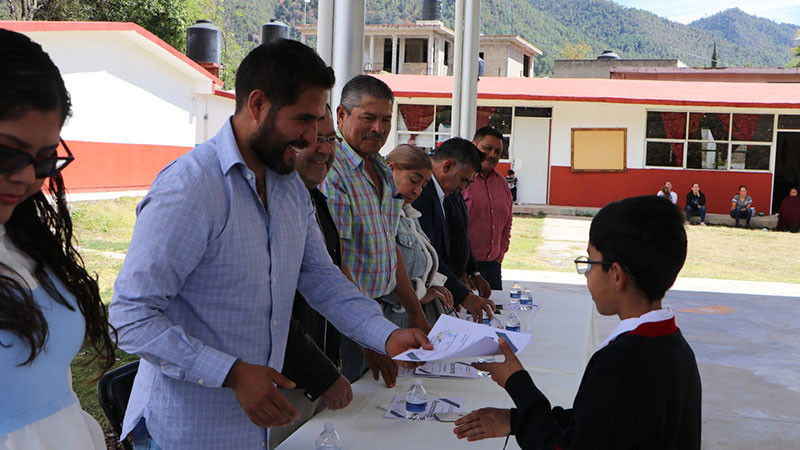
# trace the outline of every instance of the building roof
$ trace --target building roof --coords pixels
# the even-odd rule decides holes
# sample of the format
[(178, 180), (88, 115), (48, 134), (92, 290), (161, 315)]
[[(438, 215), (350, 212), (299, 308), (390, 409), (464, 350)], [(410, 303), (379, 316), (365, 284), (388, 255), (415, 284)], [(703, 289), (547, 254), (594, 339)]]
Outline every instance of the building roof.
[(480, 37), (480, 42), (490, 42), (495, 41), (506, 42), (510, 42), (520, 48), (525, 52), (542, 55), (542, 51), (518, 35), (482, 35)]
[[(800, 84), (750, 83), (737, 84), (734, 89), (730, 83), (720, 82), (698, 82), (598, 79), (556, 78), (510, 78), (482, 77), (478, 84), (478, 98), (538, 101), (561, 101), (659, 105), (760, 108), (777, 108), (800, 109)], [(452, 98), (453, 83), (452, 77), (384, 74), (376, 75), (389, 85), (397, 97)]]
[(800, 82), (800, 67), (792, 68), (707, 68), (643, 67), (620, 66), (611, 68), (611, 78), (640, 79), (685, 80), (706, 81), (755, 81)]
[[(68, 22), (46, 21), (0, 21), (0, 27), (25, 34), (30, 35), (43, 32), (95, 32), (116, 33), (126, 38), (137, 45), (146, 49), (175, 68), (193, 78), (201, 77), (211, 81), (214, 88), (223, 86), (223, 82), (198, 64), (144, 28), (134, 23), (128, 22)], [(34, 40), (36, 36), (31, 36)]]

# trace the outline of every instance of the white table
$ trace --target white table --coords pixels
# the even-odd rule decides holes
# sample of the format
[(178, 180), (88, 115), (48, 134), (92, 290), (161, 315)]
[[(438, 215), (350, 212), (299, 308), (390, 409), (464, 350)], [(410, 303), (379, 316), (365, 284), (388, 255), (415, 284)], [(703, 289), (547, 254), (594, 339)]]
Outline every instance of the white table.
[[(594, 305), (588, 293), (559, 292), (557, 284), (544, 286), (533, 283), (519, 283), (532, 289), (535, 303), (542, 305), (536, 313), (517, 311), (522, 321), (522, 331), (533, 334), (531, 342), (519, 356), (523, 364), (531, 373), (537, 385), (547, 396), (553, 405), (571, 406), (586, 364), (599, 343), (594, 325)], [(307, 422), (277, 448), (283, 450), (314, 450), (315, 440), (327, 422), (333, 423), (342, 440), (342, 448), (347, 450), (438, 449), (496, 449), (502, 447), (502, 440), (490, 439), (472, 443), (457, 439), (453, 433), (454, 424), (429, 421), (418, 423), (383, 418), (385, 412), (377, 407), (391, 402), (395, 395), (404, 395), (414, 378), (400, 377), (394, 389), (387, 389), (382, 380), (374, 381), (370, 372), (353, 384), (354, 399), (348, 407), (339, 411), (323, 411)], [(484, 407), (512, 407), (513, 403), (507, 393), (489, 378), (467, 379), (443, 378), (421, 379), (429, 397), (450, 396), (463, 396), (465, 400), (462, 410), (467, 412)], [(508, 291), (495, 291), (492, 296), (495, 301), (508, 302)], [(508, 444), (508, 449), (519, 449), (513, 437)], [(503, 310), (501, 317), (507, 317), (510, 312)]]

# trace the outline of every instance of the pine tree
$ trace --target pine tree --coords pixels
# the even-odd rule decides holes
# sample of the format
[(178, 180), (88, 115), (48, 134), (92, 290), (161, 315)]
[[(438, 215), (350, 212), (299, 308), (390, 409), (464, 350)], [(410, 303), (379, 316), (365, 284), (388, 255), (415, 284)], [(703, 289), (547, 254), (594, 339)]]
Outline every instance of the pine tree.
[(711, 58), (711, 68), (717, 68), (718, 62), (718, 58), (716, 46), (716, 43), (714, 43), (713, 50)]

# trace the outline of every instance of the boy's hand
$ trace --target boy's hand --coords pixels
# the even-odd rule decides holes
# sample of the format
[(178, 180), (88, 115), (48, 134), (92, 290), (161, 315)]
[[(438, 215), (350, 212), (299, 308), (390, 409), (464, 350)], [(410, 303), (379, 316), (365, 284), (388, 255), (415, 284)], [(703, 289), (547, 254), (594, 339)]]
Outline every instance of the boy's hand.
[(513, 373), (524, 369), (521, 363), (509, 346), (505, 339), (499, 338), (499, 346), (505, 357), (505, 361), (501, 363), (472, 363), (472, 366), (481, 371), (486, 371), (490, 373), (492, 378), (499, 386), (504, 388), (507, 380)]
[(484, 439), (507, 436), (510, 432), (510, 409), (483, 408), (458, 419), (455, 423), (456, 427), (453, 431), (459, 439), (467, 438), (470, 442)]

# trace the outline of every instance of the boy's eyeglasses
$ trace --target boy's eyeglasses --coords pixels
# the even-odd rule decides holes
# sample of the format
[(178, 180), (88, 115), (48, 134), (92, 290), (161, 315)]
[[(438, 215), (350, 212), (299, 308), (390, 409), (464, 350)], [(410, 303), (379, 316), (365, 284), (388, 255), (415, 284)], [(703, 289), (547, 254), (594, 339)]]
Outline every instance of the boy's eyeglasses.
[(75, 159), (64, 141), (60, 138), (60, 143), (66, 152), (68, 156), (57, 156), (57, 150), (52, 156), (38, 157), (32, 156), (28, 153), (0, 145), (0, 174), (7, 175), (19, 172), (30, 164), (34, 164), (35, 177), (39, 179), (51, 177), (58, 173)]
[(581, 256), (574, 259), (576, 270), (579, 274), (585, 274), (589, 272), (593, 264), (598, 264), (610, 266), (614, 263), (604, 261), (595, 261), (589, 260), (588, 256)]
[(318, 134), (316, 139), (319, 144), (323, 144), (327, 143), (331, 145), (335, 145), (342, 142), (342, 138), (337, 135), (326, 137)]

